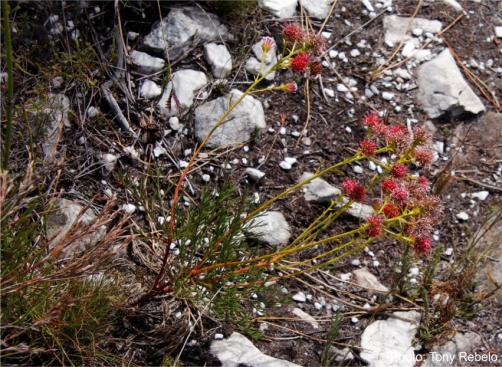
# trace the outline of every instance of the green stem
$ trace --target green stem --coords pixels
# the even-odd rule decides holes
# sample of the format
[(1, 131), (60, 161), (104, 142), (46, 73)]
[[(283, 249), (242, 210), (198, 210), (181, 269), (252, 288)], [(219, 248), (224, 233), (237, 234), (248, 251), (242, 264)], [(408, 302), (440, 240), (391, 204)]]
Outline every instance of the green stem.
[(8, 171), (9, 166), (9, 160), (11, 144), (12, 132), (13, 88), (13, 78), (12, 55), (11, 35), (9, 18), (10, 16), (10, 8), (7, 0), (2, 0), (3, 25), (3, 29), (5, 49), (8, 81), (7, 87), (6, 112), (6, 129), (4, 145), (3, 149), (2, 170)]

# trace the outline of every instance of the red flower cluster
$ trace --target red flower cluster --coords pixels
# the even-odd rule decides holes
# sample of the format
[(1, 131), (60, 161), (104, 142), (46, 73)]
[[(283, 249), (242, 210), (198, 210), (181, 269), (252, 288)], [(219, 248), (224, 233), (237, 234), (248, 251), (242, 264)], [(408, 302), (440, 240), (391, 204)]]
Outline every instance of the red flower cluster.
[(399, 207), (396, 205), (392, 203), (389, 203), (385, 205), (382, 210), (386, 217), (389, 218), (393, 218), (399, 215)]
[(286, 40), (293, 43), (296, 42), (302, 42), (304, 39), (305, 35), (303, 29), (297, 25), (289, 23), (290, 24), (287, 24), (283, 27), (282, 32)]
[(317, 61), (313, 61), (309, 66), (309, 71), (311, 76), (315, 76), (321, 74), (323, 69), (321, 62)]
[(367, 139), (363, 141), (362, 141), (360, 145), (362, 153), (367, 156), (373, 156), (377, 148), (377, 143), (372, 140)]
[(398, 186), (397, 182), (392, 179), (382, 180), (381, 185), (382, 191), (386, 193), (390, 193)]
[(357, 182), (353, 180), (348, 179), (343, 182), (343, 189), (348, 197), (352, 200), (357, 202), (361, 202), (364, 200), (366, 193), (364, 186)]
[(383, 220), (382, 216), (378, 215), (374, 215), (368, 219), (366, 223), (368, 224), (368, 227), (366, 231), (369, 236), (372, 237), (377, 237), (381, 235), (382, 234), (383, 226)]
[(296, 72), (301, 72), (307, 69), (307, 68), (310, 63), (310, 57), (307, 53), (303, 52), (300, 52), (299, 54), (294, 57), (291, 61), (291, 68)]
[(420, 236), (415, 239), (415, 243), (414, 248), (416, 252), (420, 254), (424, 254), (429, 252), (431, 248), (431, 244), (430, 240), (426, 237), (424, 236)]
[(406, 167), (405, 165), (400, 163), (395, 163), (391, 170), (391, 175), (396, 178), (401, 178), (405, 177), (407, 172)]
[(366, 126), (371, 127), (375, 127), (382, 124), (383, 121), (382, 120), (375, 112), (371, 112), (363, 118), (362, 123)]

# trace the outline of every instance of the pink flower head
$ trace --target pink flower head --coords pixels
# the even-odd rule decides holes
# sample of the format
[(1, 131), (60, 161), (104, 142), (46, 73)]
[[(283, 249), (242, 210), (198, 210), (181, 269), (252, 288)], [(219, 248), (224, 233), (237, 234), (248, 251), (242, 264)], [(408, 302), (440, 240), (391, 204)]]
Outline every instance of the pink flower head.
[(417, 147), (413, 149), (412, 155), (415, 161), (415, 163), (423, 168), (428, 168), (434, 161), (434, 153), (431, 147), (429, 146), (422, 145)]
[(307, 37), (306, 38), (306, 45), (310, 53), (314, 55), (321, 55), (323, 51), (325, 51), (327, 47), (326, 46), (326, 41), (324, 37), (320, 34), (312, 34)]
[(307, 53), (303, 52), (300, 52), (299, 54), (294, 57), (291, 61), (291, 68), (296, 72), (300, 72), (305, 71), (310, 62), (310, 57)]
[(311, 63), (309, 67), (309, 71), (311, 76), (315, 76), (321, 74), (323, 69), (321, 62), (317, 61), (315, 61)]
[(390, 193), (398, 186), (397, 182), (392, 179), (382, 180), (381, 187), (382, 191), (386, 193)]
[(375, 112), (371, 112), (362, 119), (363, 126), (364, 125), (370, 127), (374, 127), (382, 124), (382, 120)]
[(429, 239), (424, 236), (420, 236), (415, 239), (415, 243), (414, 247), (415, 251), (419, 254), (424, 254), (429, 252), (431, 248), (431, 243)]
[(265, 53), (269, 51), (276, 45), (275, 40), (271, 37), (263, 37), (261, 41), (261, 46), (264, 53), (265, 51)]
[(391, 195), (395, 202), (402, 203), (406, 203), (406, 202), (408, 199), (409, 195), (409, 191), (405, 188), (402, 186), (398, 186), (392, 191)]
[(396, 126), (392, 126), (388, 128), (387, 132), (387, 136), (385, 138), (386, 142), (391, 144), (395, 144), (396, 151), (399, 153), (404, 152), (408, 149), (411, 143), (411, 138), (409, 132), (406, 127), (397, 125)]
[(367, 139), (363, 141), (360, 143), (361, 151), (365, 156), (373, 156), (377, 147), (376, 143), (372, 140)]
[(302, 28), (297, 25), (289, 23), (290, 24), (287, 24), (283, 27), (282, 32), (286, 40), (294, 43), (295, 42), (301, 42), (304, 38), (304, 32)]
[(413, 134), (413, 140), (414, 138), (413, 144), (416, 146), (423, 145), (424, 143), (428, 143), (432, 137), (432, 135), (428, 129), (422, 126), (416, 126), (412, 128)]
[(381, 215), (374, 215), (368, 219), (366, 223), (368, 224), (368, 228), (366, 230), (367, 234), (371, 237), (377, 237), (381, 235), (382, 234), (383, 224), (383, 219)]
[(364, 186), (357, 182), (353, 180), (348, 179), (343, 182), (343, 189), (347, 195), (350, 199), (357, 202), (361, 202), (364, 200), (366, 192)]
[(393, 218), (399, 215), (399, 206), (395, 204), (391, 203), (389, 203), (385, 205), (382, 210), (384, 214), (387, 218)]
[(284, 85), (286, 91), (290, 93), (292, 93), (296, 92), (298, 88), (296, 82), (292, 81), (293, 82), (289, 82)]
[(391, 170), (391, 175), (396, 178), (402, 178), (406, 176), (406, 171), (407, 173), (406, 167), (405, 165), (400, 163), (395, 163)]

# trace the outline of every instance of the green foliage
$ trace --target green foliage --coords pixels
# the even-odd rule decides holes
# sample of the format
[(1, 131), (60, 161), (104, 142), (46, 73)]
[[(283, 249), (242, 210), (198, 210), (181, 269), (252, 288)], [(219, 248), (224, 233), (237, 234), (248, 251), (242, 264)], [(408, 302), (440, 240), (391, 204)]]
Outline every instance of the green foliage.
[(326, 340), (321, 357), (321, 366), (326, 367), (331, 365), (336, 357), (336, 354), (334, 354), (330, 351), (333, 342), (337, 337), (339, 332), (342, 325), (343, 318), (340, 311), (338, 311), (333, 317), (331, 321), (330, 328), (326, 336)]
[[(46, 235), (45, 227), (53, 207), (53, 200), (39, 191), (38, 184), (39, 171), (32, 171), (35, 163), (31, 162), (24, 174), (8, 176), (6, 172), (2, 172), (0, 189), (1, 205), (1, 270), (0, 289), (2, 313), (0, 317), (3, 348), (0, 356), (3, 363), (55, 364), (62, 365), (89, 364), (89, 358), (100, 357), (96, 350), (113, 318), (114, 303), (121, 289), (115, 286), (110, 275), (101, 266), (113, 252), (110, 248), (119, 233), (110, 228), (108, 234), (91, 248), (72, 257), (64, 254), (69, 245), (79, 238), (95, 231), (102, 225), (110, 222), (98, 216), (95, 223), (97, 227), (74, 225), (65, 236), (57, 240)], [(106, 213), (105, 217), (113, 220), (114, 214)], [(102, 270), (98, 277), (86, 278)]]

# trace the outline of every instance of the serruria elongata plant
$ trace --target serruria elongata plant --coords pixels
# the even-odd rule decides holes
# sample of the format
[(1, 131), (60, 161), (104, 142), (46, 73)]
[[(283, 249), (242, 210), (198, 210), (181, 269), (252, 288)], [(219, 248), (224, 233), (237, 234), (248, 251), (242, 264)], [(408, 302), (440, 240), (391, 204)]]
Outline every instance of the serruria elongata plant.
[[(244, 228), (251, 220), (265, 211), (274, 203), (317, 178), (339, 170), (343, 167), (361, 160), (371, 160), (383, 167), (383, 173), (377, 175), (365, 186), (353, 179), (347, 179), (341, 184), (345, 195), (341, 195), (295, 239), (286, 246), (258, 256), (232, 259), (224, 262), (214, 261), (214, 255), (222, 244), (236, 229), (230, 229), (208, 247), (200, 260), (182, 275), (189, 278), (188, 283), (204, 285), (221, 282), (232, 284), (232, 279), (254, 269), (269, 269), (284, 270), (291, 276), (327, 266), (351, 254), (358, 252), (377, 239), (392, 238), (413, 247), (417, 254), (426, 254), (430, 249), (431, 243), (428, 237), (433, 227), (441, 217), (442, 207), (439, 198), (431, 194), (428, 180), (423, 176), (409, 174), (408, 166), (412, 164), (425, 169), (429, 167), (434, 157), (431, 147), (430, 135), (425, 128), (417, 127), (409, 130), (403, 125), (386, 123), (375, 113), (370, 113), (361, 121), (367, 128), (367, 138), (361, 142), (360, 149), (351, 157), (330, 166), (288, 189), (261, 205), (240, 220), (240, 229)], [(216, 129), (223, 124), (231, 111), (248, 95), (269, 91), (295, 92), (297, 87), (295, 82), (262, 89), (256, 88), (270, 72), (287, 68), (311, 76), (319, 74), (323, 69), (317, 58), (325, 49), (325, 43), (320, 35), (308, 35), (297, 25), (289, 24), (283, 28), (284, 46), (282, 55), (274, 66), (266, 72), (258, 75), (252, 85), (237, 99), (230, 104), (229, 108), (218, 121), (199, 146), (181, 175), (174, 193), (167, 239), (167, 247), (160, 272), (154, 282), (150, 294), (173, 292), (173, 281), (166, 276), (166, 267), (170, 253), (169, 246), (175, 239), (175, 221), (182, 184), (194, 161)], [(371, 201), (375, 213), (359, 226), (351, 230), (326, 237), (325, 233), (332, 223), (354, 204), (368, 201), (368, 192), (378, 193), (378, 198)], [(325, 245), (320, 252), (301, 261), (291, 261), (292, 255), (320, 245)], [(263, 54), (262, 67), (267, 53), (275, 49), (275, 40), (266, 36), (261, 42)], [(378, 158), (383, 154), (390, 155), (392, 163), (385, 163)], [(203, 277), (210, 273), (210, 278)]]
[(173, 195), (171, 210), (171, 218), (167, 235), (167, 249), (162, 262), (161, 269), (153, 284), (151, 290), (152, 294), (172, 291), (172, 282), (165, 278), (165, 270), (170, 253), (170, 243), (174, 241), (175, 221), (182, 185), (190, 169), (209, 139), (217, 128), (226, 122), (226, 120), (235, 107), (247, 96), (263, 92), (275, 91), (296, 92), (297, 88), (296, 82), (292, 81), (279, 86), (258, 89), (259, 84), (271, 73), (277, 70), (290, 68), (296, 72), (306, 72), (313, 77), (322, 72), (322, 65), (318, 59), (326, 47), (325, 41), (320, 34), (308, 34), (299, 26), (292, 24), (288, 24), (283, 28), (284, 48), (276, 64), (265, 72), (262, 72), (268, 53), (275, 52), (276, 46), (275, 40), (270, 37), (264, 37), (261, 41), (262, 54), (260, 70), (253, 83), (234, 101), (230, 101), (228, 109), (219, 119), (196, 149), (186, 167), (181, 173)]

